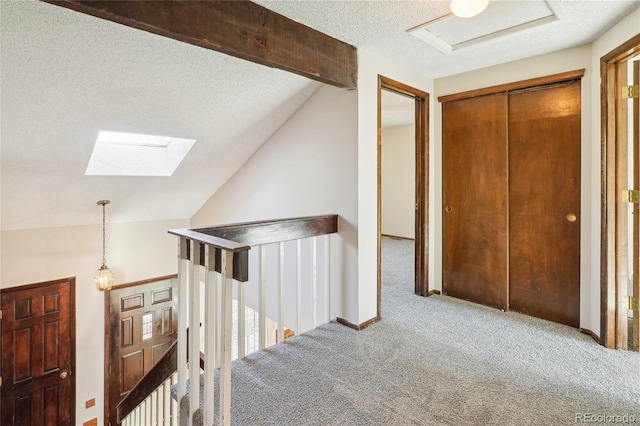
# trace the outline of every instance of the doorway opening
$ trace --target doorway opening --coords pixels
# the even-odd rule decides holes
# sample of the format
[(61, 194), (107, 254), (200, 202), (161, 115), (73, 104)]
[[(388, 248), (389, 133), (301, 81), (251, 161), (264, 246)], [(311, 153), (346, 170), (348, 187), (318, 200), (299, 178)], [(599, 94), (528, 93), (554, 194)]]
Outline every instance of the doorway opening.
[[(428, 296), (428, 245), (429, 231), (428, 227), (429, 173), (429, 149), (428, 108), (429, 94), (425, 92), (388, 78), (379, 75), (378, 83), (378, 208), (377, 240), (378, 244), (377, 257), (377, 317), (381, 318), (382, 252), (382, 237), (385, 232), (397, 234), (395, 237), (414, 239), (415, 266), (414, 271), (414, 293), (423, 296)], [(397, 195), (401, 196), (389, 201), (397, 207), (396, 211), (390, 212), (390, 203), (385, 210), (383, 199), (383, 182), (387, 185), (392, 182), (383, 177), (383, 130), (385, 122), (391, 122), (391, 118), (387, 116), (383, 122), (383, 102), (390, 105), (392, 112), (394, 104), (398, 109), (405, 108), (407, 99), (413, 111), (413, 121), (401, 121), (408, 125), (413, 125), (413, 149), (405, 155), (400, 154), (398, 161), (413, 161), (414, 172), (412, 173), (413, 205), (409, 204), (410, 213), (406, 208), (408, 197), (406, 188), (398, 188)], [(406, 181), (407, 177), (406, 169), (404, 173), (392, 173), (395, 178)], [(400, 222), (406, 222), (410, 216), (414, 220), (408, 225)], [(395, 133), (406, 133), (406, 128)], [(390, 219), (389, 214), (395, 216)], [(387, 212), (387, 217), (382, 216)], [(411, 169), (408, 164), (407, 169)]]
[(601, 343), (608, 348), (640, 350), (640, 313), (637, 308), (640, 295), (640, 215), (638, 201), (640, 186), (640, 103), (639, 89), (640, 82), (640, 33), (601, 58), (601, 97), (602, 101), (601, 118), (602, 156), (601, 257)]

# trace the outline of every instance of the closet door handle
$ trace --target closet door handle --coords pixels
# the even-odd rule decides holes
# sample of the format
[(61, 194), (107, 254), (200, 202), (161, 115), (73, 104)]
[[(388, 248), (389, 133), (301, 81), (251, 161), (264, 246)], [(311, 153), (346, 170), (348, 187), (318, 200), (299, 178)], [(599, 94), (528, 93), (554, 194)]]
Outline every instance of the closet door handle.
[(576, 214), (572, 213), (568, 213), (566, 217), (567, 221), (572, 223), (575, 222), (576, 222), (577, 218)]
[(446, 205), (445, 210), (447, 213), (452, 212), (453, 208), (451, 206), (447, 206)]

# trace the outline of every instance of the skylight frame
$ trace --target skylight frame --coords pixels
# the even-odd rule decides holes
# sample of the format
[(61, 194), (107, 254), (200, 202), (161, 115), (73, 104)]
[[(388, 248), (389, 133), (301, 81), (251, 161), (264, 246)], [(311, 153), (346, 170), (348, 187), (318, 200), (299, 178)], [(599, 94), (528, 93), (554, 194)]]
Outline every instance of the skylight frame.
[(196, 140), (163, 136), (117, 132), (100, 130), (85, 172), (85, 176), (161, 176), (165, 177), (171, 176), (182, 162), (194, 144)]

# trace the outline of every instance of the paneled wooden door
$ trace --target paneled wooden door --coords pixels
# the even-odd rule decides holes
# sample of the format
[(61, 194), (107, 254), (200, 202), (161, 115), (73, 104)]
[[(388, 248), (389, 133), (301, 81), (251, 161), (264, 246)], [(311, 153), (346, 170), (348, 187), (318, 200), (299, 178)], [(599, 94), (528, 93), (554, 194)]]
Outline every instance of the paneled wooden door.
[(473, 98), (443, 103), (443, 239), (444, 243), (443, 258), (443, 294), (503, 309), (507, 308), (508, 292), (507, 184), (507, 96), (505, 92)]
[(75, 277), (8, 289), (1, 292), (2, 320), (2, 366), (1, 417), (3, 425), (73, 425), (75, 421)]
[(108, 335), (108, 363), (105, 383), (107, 388), (108, 400), (105, 406), (106, 425), (116, 426), (117, 404), (150, 369), (162, 356), (177, 338), (177, 277), (175, 275), (118, 286), (106, 293), (109, 330)]
[(581, 126), (581, 83), (577, 81), (516, 91), (509, 94), (508, 130), (509, 138), (509, 271), (509, 309), (579, 328), (580, 312), (580, 190)]

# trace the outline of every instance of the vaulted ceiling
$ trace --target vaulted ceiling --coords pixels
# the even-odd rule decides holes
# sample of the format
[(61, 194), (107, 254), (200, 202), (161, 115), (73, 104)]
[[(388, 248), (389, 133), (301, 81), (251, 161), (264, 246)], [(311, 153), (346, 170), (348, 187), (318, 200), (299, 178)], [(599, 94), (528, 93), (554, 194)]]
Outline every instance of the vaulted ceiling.
[[(94, 202), (110, 198), (109, 220), (122, 222), (190, 218), (222, 184), (238, 170), (255, 151), (311, 95), (320, 84), (296, 75), (262, 66), (45, 3), (30, 1), (1, 1), (0, 6), (1, 228), (5, 230), (99, 223), (101, 211)], [(371, 50), (427, 76), (435, 78), (587, 43), (640, 6), (639, 1), (561, 1), (567, 19), (454, 51), (450, 56), (408, 34), (405, 30), (448, 14), (448, 1), (259, 1), (266, 7), (351, 44)], [(195, 145), (172, 177), (105, 177), (84, 175), (98, 130), (124, 131), (196, 139)]]

